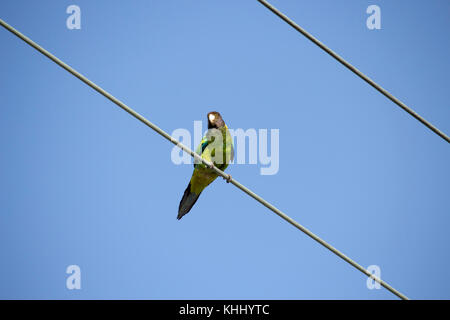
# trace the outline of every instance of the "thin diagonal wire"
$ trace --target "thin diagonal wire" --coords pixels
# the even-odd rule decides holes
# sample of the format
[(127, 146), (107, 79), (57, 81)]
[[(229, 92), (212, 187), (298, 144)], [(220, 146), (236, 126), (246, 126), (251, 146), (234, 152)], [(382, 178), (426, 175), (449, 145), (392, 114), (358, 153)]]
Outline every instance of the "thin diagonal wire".
[(237, 181), (231, 178), (231, 175), (225, 173), (216, 167), (210, 162), (206, 160), (178, 141), (154, 124), (94, 83), (46, 50), (2, 20), (0, 18), (0, 25), (21, 39), (41, 53), (72, 74), (89, 86), (130, 114), (193, 157), (206, 165), (212, 167), (215, 172), (219, 175), (256, 200), (307, 235), (338, 256), (360, 271), (380, 284), (394, 294), (407, 301), (407, 297), (392, 287), (387, 283), (369, 272), (360, 265), (320, 238), (265, 200)]
[(287, 23), (296, 30), (302, 34), (311, 41), (322, 49), (331, 56), (354, 73), (365, 81), (385, 96), (404, 110), (423, 124), (439, 136), (449, 143), (450, 143), (450, 138), (444, 133), (430, 123), (417, 113), (387, 91), (344, 59), (297, 24), (292, 20), (285, 15), (272, 5), (264, 0), (257, 0), (263, 5)]

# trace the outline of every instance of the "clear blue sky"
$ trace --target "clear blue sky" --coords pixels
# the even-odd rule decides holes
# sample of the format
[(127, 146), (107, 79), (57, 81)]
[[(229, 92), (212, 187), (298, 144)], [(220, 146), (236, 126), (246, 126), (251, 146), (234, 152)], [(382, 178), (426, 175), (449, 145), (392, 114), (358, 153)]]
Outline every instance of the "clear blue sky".
[[(0, 17), (168, 132), (181, 128), (193, 129), (193, 120), (206, 120), (207, 111), (219, 110), (231, 128), (275, 128), (280, 130), (280, 171), (274, 176), (261, 176), (258, 165), (231, 165), (230, 174), (364, 266), (380, 265), (382, 278), (413, 299), (450, 299), (450, 278), (446, 276), (450, 266), (450, 146), (261, 6), (256, 0), (236, 1), (33, 1), (0, 1)], [(367, 290), (365, 276), (235, 188), (219, 179), (204, 192), (192, 211), (180, 221), (176, 220), (178, 204), (192, 172), (192, 165), (175, 166), (170, 159), (171, 144), (2, 28), (0, 32), (0, 110), (0, 298), (79, 299), (115, 298), (184, 299), (395, 299), (387, 290)], [(449, 47), (450, 1), (437, 1), (313, 1), (271, 0), (274, 5), (449, 135), (450, 131)], [(65, 286), (67, 265), (79, 264), (82, 274), (82, 290), (69, 290)], [(381, 30), (366, 29), (366, 8), (372, 3), (381, 6)], [(66, 8), (73, 3), (81, 6), (81, 30), (66, 29)]]

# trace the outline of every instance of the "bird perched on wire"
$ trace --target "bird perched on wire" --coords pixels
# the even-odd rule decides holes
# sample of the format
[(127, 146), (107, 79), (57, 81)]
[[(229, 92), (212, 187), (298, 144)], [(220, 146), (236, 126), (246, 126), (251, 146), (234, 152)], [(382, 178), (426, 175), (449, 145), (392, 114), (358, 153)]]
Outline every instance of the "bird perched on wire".
[[(233, 140), (227, 127), (219, 112), (214, 112), (207, 113), (208, 129), (206, 135), (202, 138), (201, 142), (196, 151), (202, 158), (212, 163), (219, 169), (223, 171), (228, 167), (229, 162), (233, 160), (234, 155)], [(197, 160), (194, 160), (194, 172), (181, 200), (179, 206), (177, 219), (180, 219), (189, 212), (199, 197), (202, 191), (219, 176), (212, 168)]]

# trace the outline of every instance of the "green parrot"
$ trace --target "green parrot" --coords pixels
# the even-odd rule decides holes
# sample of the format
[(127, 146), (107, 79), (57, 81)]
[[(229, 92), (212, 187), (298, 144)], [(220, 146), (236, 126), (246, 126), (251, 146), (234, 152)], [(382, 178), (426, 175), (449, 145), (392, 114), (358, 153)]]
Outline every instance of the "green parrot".
[[(223, 171), (228, 167), (229, 162), (233, 160), (234, 156), (233, 140), (227, 127), (219, 112), (210, 112), (207, 114), (208, 126), (208, 130), (205, 136), (202, 140), (196, 151), (202, 158), (211, 162), (219, 169)], [(218, 174), (211, 168), (202, 163), (201, 164), (198, 160), (194, 162), (194, 172), (181, 200), (179, 206), (177, 219), (180, 219), (189, 212), (199, 197), (202, 191), (218, 177)]]

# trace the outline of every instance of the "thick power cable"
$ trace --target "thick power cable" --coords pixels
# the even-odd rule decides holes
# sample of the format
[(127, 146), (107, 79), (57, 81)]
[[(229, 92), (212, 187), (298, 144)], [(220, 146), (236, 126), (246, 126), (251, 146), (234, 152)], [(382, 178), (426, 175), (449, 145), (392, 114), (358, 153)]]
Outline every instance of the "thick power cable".
[(415, 118), (431, 130), (449, 143), (450, 143), (450, 138), (444, 133), (430, 123), (414, 111), (383, 88), (371, 79), (345, 60), (340, 56), (301, 27), (265, 0), (257, 0), (267, 8), (283, 20), (296, 30), (302, 34), (311, 41), (322, 49), (327, 53), (338, 61), (381, 93)]
[(399, 297), (406, 300), (408, 299), (405, 295), (396, 290), (387, 283), (369, 272), (360, 265), (323, 240), (275, 207), (271, 204), (231, 177), (230, 175), (225, 173), (216, 167), (210, 162), (204, 159), (189, 148), (185, 146), (148, 120), (116, 98), (62, 61), (57, 58), (52, 54), (24, 35), (2, 20), (0, 18), (0, 25), (18, 37), (79, 79), (136, 118), (168, 140), (199, 161), (212, 168), (219, 175), (256, 200), (288, 222), (328, 249), (360, 271), (377, 282), (390, 291)]

